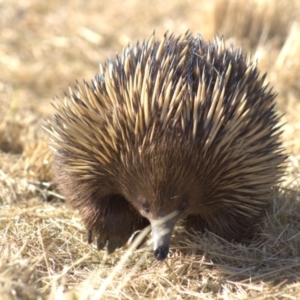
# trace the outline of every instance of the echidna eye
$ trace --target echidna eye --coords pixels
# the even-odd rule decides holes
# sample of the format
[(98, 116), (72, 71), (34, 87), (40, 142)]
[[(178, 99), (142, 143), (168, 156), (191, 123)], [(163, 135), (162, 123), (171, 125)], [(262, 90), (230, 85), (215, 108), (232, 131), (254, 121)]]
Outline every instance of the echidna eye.
[(188, 207), (187, 202), (183, 202), (180, 207), (180, 212), (184, 212), (187, 208)]
[(149, 213), (150, 210), (149, 205), (145, 199), (144, 199), (142, 203), (142, 207), (145, 212), (148, 213)]

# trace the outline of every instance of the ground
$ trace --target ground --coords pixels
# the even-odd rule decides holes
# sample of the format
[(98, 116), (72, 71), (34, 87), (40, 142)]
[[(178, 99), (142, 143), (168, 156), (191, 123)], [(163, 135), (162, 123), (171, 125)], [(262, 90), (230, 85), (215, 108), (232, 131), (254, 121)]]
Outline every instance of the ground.
[[(0, 204), (0, 291), (1, 299), (121, 299), (248, 299), (300, 299), (300, 207), (299, 196), (300, 124), (300, 34), (299, 1), (271, 0), (251, 0), (244, 4), (238, 0), (193, 1), (189, 0), (155, 1), (115, 1), (80, 1), (0, 0)], [(48, 135), (42, 128), (53, 115), (51, 103), (54, 96), (62, 97), (76, 81), (89, 80), (98, 72), (98, 64), (122, 51), (123, 47), (148, 38), (155, 29), (156, 36), (161, 36), (167, 31), (181, 34), (189, 29), (193, 34), (200, 33), (205, 39), (212, 40), (215, 35), (224, 35), (229, 46), (241, 47), (257, 61), (262, 73), (268, 72), (267, 79), (278, 94), (277, 100), (279, 112), (283, 115), (283, 142), (288, 156), (286, 174), (278, 188), (274, 190), (273, 203), (261, 225), (261, 232), (254, 237), (250, 244), (228, 243), (211, 234), (201, 235), (191, 235), (178, 228), (172, 240), (170, 258), (164, 262), (155, 261), (150, 250), (143, 249), (130, 253), (123, 249), (110, 256), (95, 250), (94, 245), (87, 245), (85, 232), (77, 212), (72, 210), (66, 205), (53, 184), (51, 171), (52, 155), (47, 145)]]

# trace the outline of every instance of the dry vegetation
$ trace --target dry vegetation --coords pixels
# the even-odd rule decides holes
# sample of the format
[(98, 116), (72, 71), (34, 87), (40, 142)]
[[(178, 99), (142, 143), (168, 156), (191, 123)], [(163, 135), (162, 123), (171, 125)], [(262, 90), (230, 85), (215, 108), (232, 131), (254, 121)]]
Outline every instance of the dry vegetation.
[[(245, 4), (238, 0), (192, 1), (188, 0), (156, 1), (80, 1), (0, 0), (0, 189), (0, 299), (135, 299), (139, 298), (168, 299), (300, 299), (300, 204), (299, 200), (300, 144), (300, 5), (298, 0), (250, 0)], [(155, 28), (157, 35), (161, 35), (167, 30), (179, 34), (189, 29), (193, 32), (199, 32), (208, 40), (216, 34), (224, 34), (230, 45), (241, 46), (259, 60), (259, 67), (268, 73), (268, 79), (279, 93), (278, 102), (279, 109), (283, 113), (284, 131), (283, 139), (289, 155), (287, 173), (280, 190), (275, 193), (271, 205), (260, 231), (248, 245), (228, 243), (210, 234), (198, 236), (185, 233), (178, 227), (173, 240), (170, 257), (165, 263), (155, 261), (150, 250), (142, 249), (131, 254), (122, 249), (109, 257), (86, 244), (85, 231), (76, 213), (68, 208), (60, 198), (51, 182), (51, 154), (47, 146), (47, 134), (40, 128), (47, 118), (52, 118), (51, 98), (56, 95), (61, 96), (76, 79), (91, 79), (98, 70), (98, 64), (130, 42), (140, 39), (148, 38)]]

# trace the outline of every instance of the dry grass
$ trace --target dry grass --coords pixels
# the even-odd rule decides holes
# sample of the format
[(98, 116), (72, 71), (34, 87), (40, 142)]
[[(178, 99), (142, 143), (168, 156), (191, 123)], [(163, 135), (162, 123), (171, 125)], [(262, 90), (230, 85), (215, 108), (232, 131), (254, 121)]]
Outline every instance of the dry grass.
[[(250, 0), (246, 5), (237, 0), (193, 1), (189, 0), (155, 1), (75, 1), (0, 0), (0, 160), (0, 236), (0, 299), (134, 299), (138, 298), (164, 299), (300, 299), (300, 219), (299, 182), (300, 162), (300, 18), (300, 6), (298, 0), (260, 1)], [(167, 30), (182, 33), (189, 29), (193, 32), (200, 32), (207, 39), (211, 39), (215, 33), (222, 34), (231, 42), (251, 52), (259, 61), (260, 68), (268, 73), (268, 79), (279, 93), (278, 104), (280, 111), (285, 114), (283, 118), (285, 132), (283, 137), (289, 156), (287, 173), (280, 191), (274, 194), (271, 208), (261, 226), (261, 230), (248, 245), (228, 243), (210, 234), (200, 236), (188, 234), (177, 228), (172, 243), (170, 258), (165, 262), (156, 262), (150, 250), (143, 248), (132, 253), (121, 250), (110, 256), (87, 245), (84, 230), (76, 213), (68, 208), (57, 196), (55, 189), (51, 184), (51, 169), (52, 157), (47, 146), (47, 136), (41, 128), (45, 118), (52, 118), (51, 98), (56, 94), (62, 96), (69, 82), (72, 86), (76, 79), (91, 79), (98, 70), (98, 62), (103, 61), (131, 41), (148, 38), (154, 29), (159, 36)]]

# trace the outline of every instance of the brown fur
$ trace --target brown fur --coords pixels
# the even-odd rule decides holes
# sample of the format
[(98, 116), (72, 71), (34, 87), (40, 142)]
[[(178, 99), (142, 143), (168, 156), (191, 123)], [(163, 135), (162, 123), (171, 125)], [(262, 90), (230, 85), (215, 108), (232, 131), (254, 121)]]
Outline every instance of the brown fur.
[[(276, 184), (283, 172), (285, 158), (281, 149), (279, 118), (274, 102), (275, 94), (264, 85), (264, 76), (260, 77), (256, 66), (245, 58), (240, 51), (226, 47), (223, 41), (218, 39), (213, 43), (206, 43), (200, 37), (194, 38), (187, 34), (178, 38), (166, 35), (162, 41), (156, 41), (154, 35), (141, 46), (129, 47), (125, 49), (122, 56), (102, 67), (99, 74), (90, 86), (86, 84), (84, 92), (80, 87), (66, 99), (53, 103), (57, 111), (55, 124), (51, 130), (55, 161), (54, 171), (56, 180), (62, 193), (71, 206), (78, 209), (90, 234), (90, 241), (94, 235), (101, 250), (108, 241), (108, 251), (112, 252), (123, 245), (133, 232), (154, 222), (175, 211), (179, 212), (173, 225), (179, 220), (183, 220), (188, 229), (209, 230), (229, 240), (237, 240), (244, 237), (261, 217), (271, 197), (271, 187)], [(166, 251), (156, 257), (163, 259)], [(163, 243), (167, 248), (168, 240)]]

